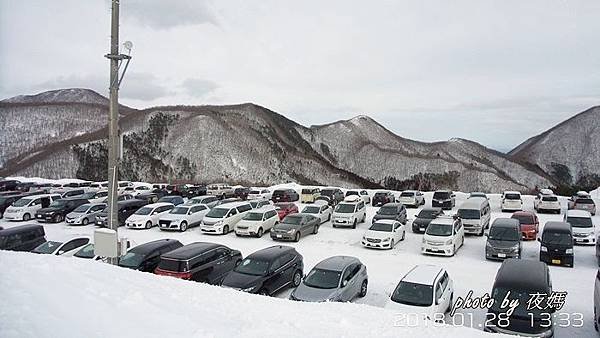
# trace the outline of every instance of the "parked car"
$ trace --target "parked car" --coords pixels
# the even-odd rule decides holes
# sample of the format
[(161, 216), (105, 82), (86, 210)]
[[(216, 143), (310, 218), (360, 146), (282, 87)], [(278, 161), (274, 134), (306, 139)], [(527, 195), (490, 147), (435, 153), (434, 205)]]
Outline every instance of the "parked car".
[[(536, 307), (527, 310), (528, 302), (532, 294), (552, 295), (552, 285), (549, 270), (546, 264), (530, 260), (508, 259), (503, 262), (496, 275), (491, 294), (493, 302), (487, 313), (485, 322), (484, 331), (489, 332), (532, 337), (554, 337), (553, 312), (547, 309), (542, 310)], [(518, 301), (511, 315), (507, 317), (507, 308), (502, 306), (502, 301), (507, 298)]]
[(288, 215), (298, 212), (298, 208), (296, 204), (294, 203), (288, 203), (282, 202), (280, 203), (275, 203), (274, 206), (276, 209), (278, 213), (280, 220), (284, 218)]
[(144, 229), (149, 229), (155, 226), (158, 226), (159, 220), (160, 218), (170, 212), (174, 207), (174, 205), (170, 203), (159, 203), (149, 204), (142, 207), (136, 211), (126, 219), (125, 224), (127, 228)]
[[(134, 199), (134, 197), (130, 194), (124, 193), (120, 193), (122, 194), (117, 195), (117, 202), (124, 201), (126, 201)], [(109, 200), (108, 197), (106, 198), (97, 203), (104, 203), (108, 205), (109, 204)]]
[(263, 199), (254, 199), (248, 201), (253, 209), (258, 209), (267, 206), (273, 206), (272, 202), (271, 200)]
[(21, 198), (13, 202), (4, 212), (4, 219), (11, 221), (28, 221), (34, 217), (37, 210), (47, 207), (54, 201), (59, 199), (62, 197), (57, 194), (42, 194), (40, 195), (33, 195)]
[(264, 199), (271, 200), (272, 196), (271, 192), (267, 189), (263, 189), (256, 188), (249, 190), (248, 198), (249, 200), (258, 199)]
[(107, 199), (108, 195), (108, 190), (99, 190), (97, 191), (88, 193), (91, 195), (81, 196), (84, 198), (88, 199), (90, 203), (102, 203)]
[(534, 208), (538, 213), (545, 212), (553, 212), (559, 214), (561, 213), (561, 205), (559, 200), (557, 196), (553, 195), (538, 194), (534, 201)]
[(119, 259), (119, 266), (135, 270), (153, 273), (156, 269), (161, 259), (161, 255), (168, 253), (183, 246), (184, 245), (177, 240), (173, 239), (160, 239), (139, 245), (131, 249)]
[(221, 183), (219, 184), (212, 184), (207, 186), (207, 194), (210, 195), (216, 196), (222, 199), (224, 199), (230, 197), (234, 197), (234, 190), (230, 185)]
[(15, 202), (25, 197), (31, 196), (31, 194), (29, 193), (16, 192), (12, 192), (9, 194), (0, 195), (0, 218), (3, 218), (5, 211)]
[(595, 203), (591, 197), (587, 192), (580, 191), (575, 195), (570, 198), (568, 202), (568, 209), (584, 210), (590, 212), (593, 217), (596, 213), (596, 207)]
[(272, 198), (271, 198), (274, 203), (285, 202), (292, 202), (297, 201), (299, 200), (299, 196), (297, 192), (295, 190), (291, 189), (276, 189), (278, 190), (274, 190), (272, 194)]
[(207, 187), (203, 185), (192, 185), (187, 188), (187, 192), (186, 197), (189, 199), (199, 196), (203, 196), (207, 195)]
[(58, 199), (49, 204), (49, 206), (45, 208), (41, 208), (36, 211), (35, 217), (38, 222), (50, 222), (55, 223), (62, 222), (67, 214), (71, 212), (81, 205), (88, 203), (88, 200), (78, 198), (77, 196), (72, 198), (62, 199)]
[(358, 201), (352, 202), (346, 202), (346, 201), (338, 203), (334, 209), (332, 216), (332, 224), (334, 228), (339, 227), (347, 227), (356, 228), (357, 224), (365, 222), (366, 218), (366, 207), (364, 202), (362, 199), (358, 199)]
[(571, 225), (573, 233), (574, 243), (577, 244), (587, 244), (596, 245), (596, 233), (591, 214), (587, 211), (579, 210), (568, 210), (565, 215), (563, 220)]
[(487, 235), (487, 238), (485, 250), (485, 257), (489, 260), (503, 260), (507, 258), (521, 258), (522, 249), (520, 225), (518, 219), (508, 218), (496, 218), (493, 223)]
[(306, 206), (302, 209), (302, 213), (311, 214), (319, 218), (320, 218), (320, 224), (324, 223), (331, 220), (332, 213), (332, 209), (326, 202), (318, 201), (313, 205)]
[(165, 189), (168, 196), (178, 196), (182, 197), (188, 195), (188, 185), (186, 184), (173, 184), (165, 186)]
[(94, 223), (96, 218), (101, 212), (105, 210), (107, 204), (101, 203), (87, 203), (81, 205), (76, 208), (71, 212), (67, 214), (65, 218), (65, 222), (70, 225), (87, 225), (90, 223)]
[(540, 261), (548, 264), (565, 265), (570, 267), (574, 267), (574, 261), (573, 246), (574, 244), (572, 228), (570, 224), (565, 222), (560, 222), (551, 221), (546, 222), (541, 236), (538, 240), (540, 243)]
[(224, 277), (242, 262), (242, 256), (240, 252), (220, 244), (201, 242), (196, 242), (181, 247), (161, 255), (159, 264), (155, 270), (155, 274), (168, 276), (216, 285), (221, 283)]
[(44, 227), (37, 224), (28, 224), (13, 227), (6, 229), (0, 229), (0, 250), (19, 251), (30, 251), (46, 241)]
[(320, 189), (318, 188), (303, 188), (301, 191), (301, 195), (300, 202), (303, 203), (313, 203), (316, 199), (316, 198), (320, 196)]
[(445, 210), (450, 210), (454, 208), (456, 203), (455, 198), (455, 193), (449, 190), (438, 190), (433, 193), (432, 199), (432, 207), (439, 207)]
[(367, 267), (357, 258), (349, 256), (334, 256), (326, 259), (315, 265), (302, 281), (299, 286), (294, 289), (289, 298), (295, 300), (310, 302), (350, 302), (358, 297), (361, 298), (367, 295), (368, 281)]
[(460, 218), (448, 217), (442, 216), (431, 221), (426, 230), (422, 240), (422, 253), (427, 254), (449, 256), (454, 256), (457, 251), (464, 243), (464, 229)]
[(207, 196), (202, 196), (194, 197), (188, 200), (185, 204), (187, 205), (200, 204), (204, 204), (210, 208), (212, 208), (218, 205), (219, 205), (219, 199), (215, 196), (209, 195), (205, 195)]
[(315, 203), (319, 201), (326, 203), (330, 206), (332, 207), (334, 206), (334, 202), (332, 198), (328, 196), (325, 196), (321, 195), (315, 199)]
[(270, 235), (273, 240), (292, 240), (296, 242), (300, 241), (300, 237), (309, 234), (317, 234), (320, 226), (320, 218), (310, 214), (295, 213), (287, 216), (272, 228), (270, 232)]
[[(131, 199), (132, 200), (118, 201), (117, 204), (117, 208), (118, 226), (124, 226), (127, 219), (130, 216), (143, 206), (147, 205), (147, 202), (143, 200)], [(95, 225), (102, 227), (108, 227), (107, 208), (96, 216)]]
[(406, 208), (403, 204), (399, 203), (387, 203), (377, 210), (374, 216), (373, 215), (372, 224), (379, 220), (390, 219), (398, 221), (404, 224), (408, 223), (407, 222), (407, 213)]
[(407, 191), (403, 191), (400, 195), (399, 202), (403, 204), (408, 207), (409, 206), (416, 208), (422, 205), (425, 205), (425, 201), (424, 196), (420, 191), (412, 190), (405, 190)]
[(266, 295), (272, 295), (286, 287), (298, 287), (302, 280), (304, 266), (303, 261), (303, 257), (292, 247), (279, 245), (263, 249), (255, 252), (249, 255), (224, 278), (221, 285), (227, 287), (250, 293)]
[(1, 181), (0, 182), (0, 191), (13, 191), (18, 190), (19, 186), (20, 186), (21, 182), (17, 180), (3, 180)]
[(320, 195), (329, 197), (331, 201), (331, 205), (334, 206), (338, 204), (339, 202), (343, 201), (344, 197), (345, 197), (343, 192), (338, 188), (324, 188), (320, 190)]
[(423, 208), (412, 222), (412, 231), (415, 233), (424, 233), (427, 227), (431, 221), (439, 216), (444, 215), (444, 213), (442, 209), (438, 207), (432, 207), (430, 208)]
[(171, 195), (169, 196), (164, 196), (157, 201), (157, 203), (169, 203), (175, 206), (177, 206), (184, 203), (184, 201), (182, 197), (177, 195)]
[(356, 195), (356, 196), (360, 196), (367, 205), (371, 203), (371, 198), (366, 190), (347, 190), (345, 195), (346, 197)]
[(536, 214), (532, 212), (526, 211), (517, 211), (512, 214), (511, 218), (519, 220), (520, 225), (520, 229), (522, 234), (522, 238), (528, 240), (536, 240), (539, 229), (539, 220)]
[(95, 254), (94, 248), (94, 244), (93, 243), (89, 243), (79, 248), (73, 255), (73, 257), (95, 260), (102, 260), (104, 257), (99, 256)]
[(465, 232), (469, 234), (475, 234), (479, 236), (483, 236), (485, 229), (489, 228), (491, 216), (491, 210), (489, 202), (487, 199), (478, 197), (468, 199), (462, 203), (457, 212), (457, 214), (462, 220)]
[(479, 197), (481, 197), (489, 200), (488, 196), (485, 193), (481, 192), (471, 192), (470, 194), (469, 192), (468, 198)]
[(237, 236), (249, 236), (262, 237), (265, 231), (270, 231), (273, 226), (280, 222), (277, 212), (274, 207), (269, 205), (256, 209), (254, 209), (245, 214), (239, 222), (235, 225), (234, 229)]
[(222, 199), (218, 201), (217, 206), (220, 205), (222, 205), (230, 203), (238, 202), (242, 202), (242, 200), (238, 198), (232, 197), (234, 198), (228, 198)]
[(395, 197), (392, 192), (388, 191), (376, 191), (374, 195), (372, 201), (372, 206), (377, 207), (379, 207), (384, 205), (388, 203), (394, 203), (396, 202)]
[(133, 186), (127, 187), (123, 189), (123, 193), (126, 193), (132, 195), (132, 196), (137, 198), (138, 194), (148, 193), (152, 191), (152, 187), (149, 185), (135, 185)]
[(159, 217), (158, 224), (160, 230), (173, 230), (185, 232), (189, 228), (199, 226), (206, 215), (211, 209), (205, 204), (193, 204), (191, 205), (180, 205), (173, 208), (167, 213), (163, 214)]
[(517, 191), (506, 191), (502, 194), (501, 201), (501, 208), (502, 212), (509, 211), (519, 211), (523, 209), (523, 203), (521, 193)]
[(75, 190), (70, 190), (63, 193), (62, 192), (61, 198), (65, 199), (63, 198), (77, 197), (82, 195), (86, 193), (85, 192), (83, 189), (73, 189)]
[(433, 265), (416, 265), (405, 275), (400, 280), (384, 307), (405, 314), (415, 315), (421, 318), (435, 320), (451, 310), (454, 296), (454, 283), (448, 273), (444, 268)]
[(246, 187), (238, 187), (234, 189), (234, 197), (240, 198), (242, 200), (247, 200), (249, 195), (250, 189)]
[(368, 230), (364, 234), (361, 243), (364, 247), (370, 248), (393, 249), (396, 244), (405, 239), (406, 230), (405, 225), (400, 222), (393, 220), (379, 220), (371, 225)]
[(90, 242), (90, 237), (77, 237), (71, 239), (64, 242), (54, 241), (47, 241), (39, 245), (30, 252), (39, 254), (62, 255), (71, 256), (79, 250), (83, 246)]
[(148, 204), (152, 204), (158, 202), (159, 198), (160, 199), (159, 195), (153, 192), (148, 192), (144, 193), (139, 193), (135, 198), (137, 199), (146, 201)]
[(234, 230), (235, 225), (249, 212), (252, 208), (249, 202), (237, 202), (233, 203), (229, 203), (220, 205), (210, 210), (202, 220), (200, 228), (203, 233), (214, 234), (226, 234)]

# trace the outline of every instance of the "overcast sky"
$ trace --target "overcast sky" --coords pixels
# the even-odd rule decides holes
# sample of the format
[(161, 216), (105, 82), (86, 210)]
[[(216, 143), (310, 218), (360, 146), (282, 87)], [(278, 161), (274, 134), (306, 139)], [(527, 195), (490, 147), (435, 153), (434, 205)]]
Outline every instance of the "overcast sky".
[[(467, 138), (500, 150), (507, 150), (563, 120), (600, 102), (600, 1), (507, 0), (331, 1), (283, 1), (121, 0), (121, 41), (133, 40), (132, 62), (121, 89), (121, 103), (139, 108), (159, 105), (256, 103), (278, 112), (306, 126), (350, 118), (359, 114), (369, 115), (400, 136), (425, 141), (447, 140), (453, 137)], [(102, 56), (108, 52), (110, 35), (110, 0), (0, 0), (0, 98), (66, 87), (87, 87), (107, 96), (109, 62)]]

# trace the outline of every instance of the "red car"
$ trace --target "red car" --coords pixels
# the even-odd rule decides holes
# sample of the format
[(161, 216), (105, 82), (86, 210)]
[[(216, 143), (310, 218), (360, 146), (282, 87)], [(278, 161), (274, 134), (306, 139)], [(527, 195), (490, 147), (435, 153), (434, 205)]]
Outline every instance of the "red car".
[(526, 240), (535, 240), (537, 236), (539, 229), (539, 220), (536, 214), (532, 212), (526, 211), (517, 211), (512, 214), (511, 218), (519, 220), (521, 232), (522, 232), (522, 238)]
[(299, 212), (297, 207), (296, 204), (292, 203), (275, 203), (274, 205), (277, 211), (280, 220), (283, 220), (287, 215)]

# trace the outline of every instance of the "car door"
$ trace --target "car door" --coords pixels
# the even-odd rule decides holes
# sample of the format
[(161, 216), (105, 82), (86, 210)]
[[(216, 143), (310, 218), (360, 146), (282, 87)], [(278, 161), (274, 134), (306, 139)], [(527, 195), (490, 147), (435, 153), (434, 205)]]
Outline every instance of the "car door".
[(214, 277), (212, 283), (217, 284), (223, 279), (224, 275), (231, 271), (235, 266), (236, 261), (232, 258), (230, 249), (225, 247), (220, 247), (215, 250), (215, 262)]
[(460, 221), (456, 221), (454, 225), (455, 232), (454, 230), (453, 242), (455, 246), (457, 249), (462, 245), (464, 233), (462, 231), (462, 224)]
[(435, 287), (434, 288), (435, 292), (434, 313), (444, 313), (446, 308), (448, 307), (449, 297), (446, 293), (446, 288), (444, 282), (444, 275), (438, 279), (434, 282)]
[(195, 225), (200, 224), (204, 216), (208, 211), (207, 207), (203, 205), (198, 205), (191, 208), (190, 223), (191, 225), (192, 223)]
[(404, 227), (402, 223), (398, 222), (395, 222), (393, 226), (393, 233), (394, 243), (398, 243), (402, 238), (403, 237), (402, 235), (404, 231)]
[(284, 264), (285, 262), (283, 256), (280, 256), (273, 261), (269, 269), (269, 273), (263, 285), (271, 294), (283, 287), (287, 283), (289, 278), (285, 274)]
[(272, 210), (265, 212), (265, 217), (267, 218), (265, 222), (265, 224), (264, 231), (269, 230), (277, 223), (278, 217), (276, 211)]
[(323, 223), (327, 221), (328, 217), (328, 208), (326, 205), (322, 205), (321, 207), (320, 205), (320, 210), (319, 212), (321, 223)]

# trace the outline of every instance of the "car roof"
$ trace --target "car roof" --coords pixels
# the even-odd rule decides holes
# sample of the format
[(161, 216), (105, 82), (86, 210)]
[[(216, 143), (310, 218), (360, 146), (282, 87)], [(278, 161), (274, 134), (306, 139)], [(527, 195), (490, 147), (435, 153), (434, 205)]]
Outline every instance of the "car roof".
[(428, 285), (432, 285), (436, 277), (445, 270), (438, 266), (427, 264), (423, 264), (414, 266), (402, 279), (402, 281), (420, 284)]
[(540, 194), (545, 195), (554, 195), (554, 192), (550, 189), (541, 189), (540, 192)]
[(504, 191), (504, 194), (518, 194), (520, 195), (521, 193), (517, 191)]
[(454, 219), (453, 217), (443, 216), (439, 216), (430, 222), (433, 224), (438, 224), (453, 225), (455, 220)]
[(398, 222), (398, 221), (391, 219), (381, 219), (374, 221), (373, 224), (377, 223), (386, 224), (392, 224), (392, 225)]
[(243, 201), (239, 202), (235, 201), (237, 202), (230, 202), (218, 205), (214, 208), (236, 208), (242, 205), (249, 205), (249, 202), (245, 202)]
[(403, 204), (401, 203), (390, 202), (385, 204), (381, 207), (399, 207)]
[(522, 216), (535, 216), (535, 213), (530, 211), (517, 211), (513, 213), (513, 216), (521, 215)]
[(53, 193), (55, 194), (49, 193), (51, 194), (43, 194), (31, 195), (23, 196), (22, 198), (34, 199), (39, 198), (43, 198), (55, 196), (62, 196), (59, 194)]
[[(120, 201), (119, 200), (117, 204), (120, 206), (137, 205), (139, 205), (146, 202), (147, 201), (133, 198), (135, 199), (124, 200)], [(144, 204), (145, 207), (146, 204)]]
[(161, 239), (149, 242), (138, 245), (128, 250), (130, 252), (134, 252), (143, 254), (148, 253), (164, 246), (179, 242), (178, 240), (174, 239)]
[(143, 207), (147, 207), (154, 208), (165, 206), (172, 206), (173, 204), (165, 202), (158, 202), (156, 203), (148, 204)]
[(590, 212), (583, 210), (578, 210), (575, 209), (571, 210), (567, 210), (566, 216), (569, 217), (574, 217), (591, 218), (591, 216)]
[(342, 271), (348, 266), (353, 263), (361, 262), (357, 258), (350, 256), (334, 256), (325, 259), (318, 263), (315, 267), (320, 269), (336, 271)]
[(43, 230), (43, 226), (38, 224), (25, 224), (27, 225), (22, 225), (4, 229), (0, 231), (0, 235), (9, 235), (21, 232), (22, 231), (28, 231), (34, 229), (42, 228)]
[(204, 253), (210, 250), (220, 247), (224, 247), (223, 245), (214, 243), (204, 242), (194, 242), (186, 245), (164, 254), (160, 257), (163, 258), (185, 260), (189, 259)]
[(259, 250), (247, 256), (254, 259), (264, 260), (268, 260), (277, 258), (286, 253), (293, 252), (296, 250), (293, 247), (281, 245), (276, 245)]
[(446, 189), (442, 189), (434, 191), (434, 193), (439, 192), (446, 192), (450, 193), (453, 191)]
[(507, 228), (516, 227), (520, 227), (520, 223), (519, 220), (511, 218), (497, 218), (492, 222), (491, 226), (494, 227), (509, 227)]
[(357, 195), (355, 200), (348, 200), (344, 199), (344, 200), (338, 203), (338, 205), (343, 204), (355, 205), (361, 202), (363, 202), (362, 198), (361, 198), (358, 196)]
[(325, 201), (321, 199), (318, 199), (314, 201), (313, 204), (316, 205), (320, 206), (324, 205), (328, 205), (329, 204)]
[(494, 283), (494, 288), (499, 287), (524, 290), (530, 290), (545, 291), (549, 286), (548, 273), (546, 264), (535, 260), (507, 259), (502, 264), (497, 273)]
[(434, 211), (441, 212), (442, 210), (442, 208), (440, 207), (425, 207), (420, 210), (422, 211)]
[(543, 230), (543, 232), (549, 231), (560, 232), (571, 232), (571, 226), (569, 223), (563, 222), (553, 221), (549, 221), (545, 223)]

